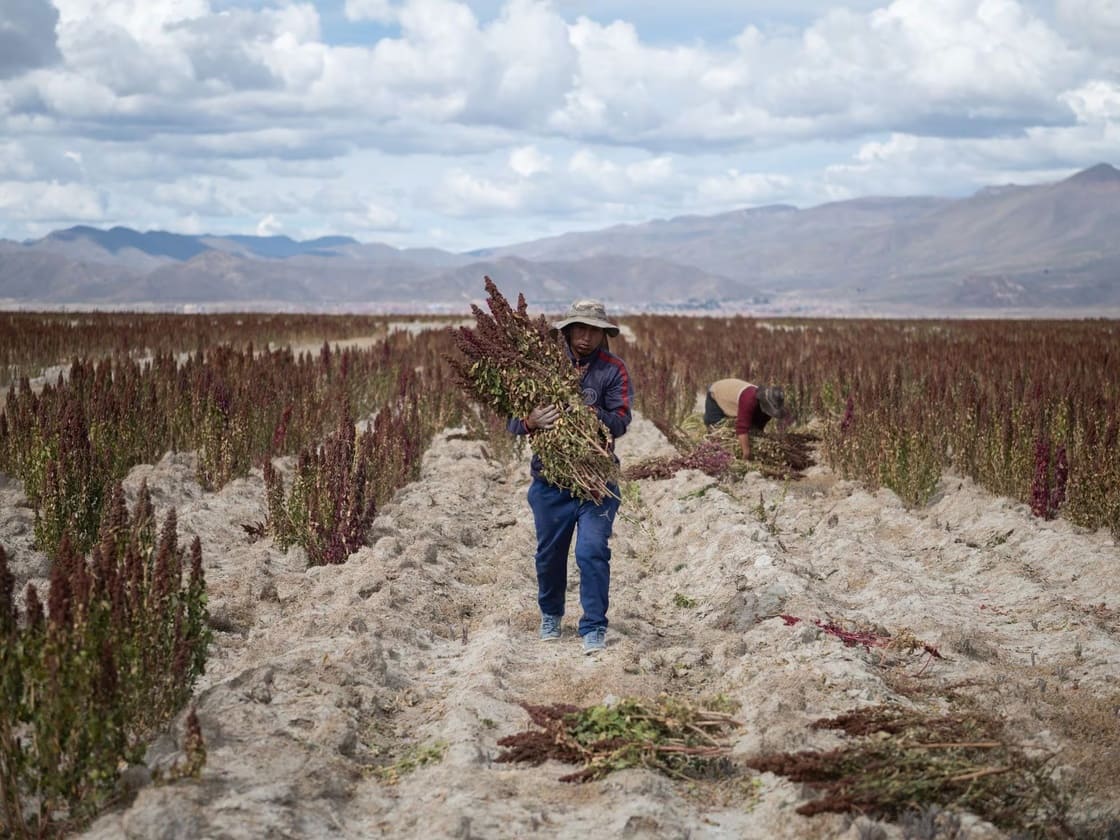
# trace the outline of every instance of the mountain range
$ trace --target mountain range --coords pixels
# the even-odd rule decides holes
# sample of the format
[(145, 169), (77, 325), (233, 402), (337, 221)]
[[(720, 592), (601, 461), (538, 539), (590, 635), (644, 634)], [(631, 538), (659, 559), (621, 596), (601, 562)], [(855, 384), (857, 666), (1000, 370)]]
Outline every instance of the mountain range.
[(323, 311), (461, 311), (484, 296), (481, 277), (488, 274), (509, 297), (521, 291), (536, 308), (559, 309), (576, 297), (599, 297), (620, 310), (720, 310), (783, 314), (1120, 314), (1120, 171), (1105, 162), (1060, 181), (1041, 185), (988, 187), (966, 198), (866, 197), (805, 208), (772, 205), (707, 216), (686, 216), (611, 227), (465, 253), (428, 248), (404, 249), (337, 236), (298, 242), (287, 237), (186, 235), (159, 231), (73, 227), (27, 242), (0, 240), (0, 305), (9, 308), (267, 309)]

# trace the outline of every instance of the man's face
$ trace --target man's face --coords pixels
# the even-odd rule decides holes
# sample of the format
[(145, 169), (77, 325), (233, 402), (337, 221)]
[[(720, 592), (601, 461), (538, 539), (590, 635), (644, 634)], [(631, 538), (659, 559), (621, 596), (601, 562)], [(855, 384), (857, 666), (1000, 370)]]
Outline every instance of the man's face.
[(589, 355), (601, 345), (604, 337), (604, 329), (580, 323), (575, 323), (570, 326), (568, 334), (569, 344), (574, 353), (581, 357)]

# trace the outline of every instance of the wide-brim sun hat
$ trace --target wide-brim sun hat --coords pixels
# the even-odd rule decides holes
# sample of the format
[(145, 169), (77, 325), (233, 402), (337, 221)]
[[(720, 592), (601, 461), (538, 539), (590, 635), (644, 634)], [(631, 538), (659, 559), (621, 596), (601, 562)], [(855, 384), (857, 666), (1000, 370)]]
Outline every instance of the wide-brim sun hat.
[(775, 386), (765, 386), (759, 388), (757, 396), (759, 405), (764, 413), (771, 418), (780, 419), (785, 416), (784, 395), (782, 388)]
[(602, 328), (607, 336), (611, 337), (618, 336), (620, 328), (607, 318), (605, 306), (601, 301), (585, 299), (574, 301), (561, 319), (553, 324), (552, 330), (557, 332), (572, 324), (579, 323), (595, 327)]

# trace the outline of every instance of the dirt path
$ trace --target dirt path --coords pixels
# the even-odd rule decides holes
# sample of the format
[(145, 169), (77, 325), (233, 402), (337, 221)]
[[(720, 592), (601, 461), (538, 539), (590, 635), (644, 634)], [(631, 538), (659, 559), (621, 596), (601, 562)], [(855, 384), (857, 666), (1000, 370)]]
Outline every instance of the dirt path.
[[(529, 728), (521, 702), (591, 704), (629, 696), (726, 697), (740, 704), (734, 755), (835, 746), (839, 736), (808, 728), (815, 719), (880, 702), (917, 705), (961, 686), (1022, 726), (1024, 740), (1084, 763), (1120, 761), (1116, 746), (1060, 727), (1049, 713), (1085, 705), (1086, 726), (1096, 703), (1120, 696), (1120, 607), (1113, 582), (1120, 553), (1110, 537), (1032, 518), (1024, 506), (988, 495), (961, 478), (945, 478), (940, 498), (920, 512), (907, 512), (889, 491), (871, 494), (819, 467), (788, 486), (753, 475), (728, 487), (694, 471), (631, 486), (613, 543), (611, 625), (605, 654), (585, 658), (573, 628), (578, 612), (573, 563), (564, 638), (558, 643), (538, 643), (526, 458), (507, 466), (487, 459), (480, 444), (451, 434), (440, 437), (425, 456), (423, 474), (380, 513), (366, 546), (340, 567), (308, 569), (298, 549), (283, 555), (266, 540), (250, 543), (241, 525), (265, 518), (259, 473), (207, 495), (194, 483), (192, 455), (178, 455), (131, 472), (130, 489), (146, 477), (158, 510), (176, 504), (182, 533), (202, 536), (217, 643), (196, 695), (209, 757), (201, 780), (143, 787), (132, 804), (104, 816), (84, 835), (90, 837), (658, 837), (764, 838), (863, 837), (870, 824), (838, 815), (800, 816), (794, 810), (812, 794), (779, 776), (749, 772), (726, 782), (687, 784), (635, 768), (580, 786), (556, 781), (575, 767), (552, 762), (536, 767), (496, 763), (499, 738)], [(814, 619), (883, 630), (902, 640), (905, 632), (940, 651), (849, 647), (814, 624)], [(618, 448), (625, 462), (672, 451), (651, 424), (638, 417)], [(1117, 783), (1104, 781), (1085, 798), (1120, 807)], [(166, 766), (178, 756), (173, 737), (152, 747), (151, 763)], [(987, 824), (965, 819), (970, 838), (1005, 836)], [(394, 784), (372, 769), (393, 765), (402, 771)]]

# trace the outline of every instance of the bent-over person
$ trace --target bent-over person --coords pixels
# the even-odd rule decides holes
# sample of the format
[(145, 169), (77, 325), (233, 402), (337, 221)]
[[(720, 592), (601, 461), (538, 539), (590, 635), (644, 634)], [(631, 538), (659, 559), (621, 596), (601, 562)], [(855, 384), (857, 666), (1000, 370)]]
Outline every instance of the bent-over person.
[(729, 418), (734, 419), (736, 436), (739, 442), (741, 458), (748, 461), (751, 456), (751, 434), (762, 433), (769, 420), (783, 418), (785, 414), (783, 390), (777, 386), (759, 386), (737, 378), (726, 378), (712, 383), (708, 389), (705, 404), (704, 423), (709, 428)]

